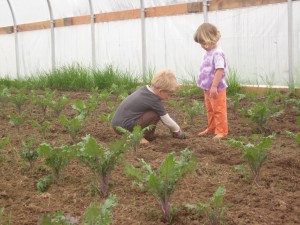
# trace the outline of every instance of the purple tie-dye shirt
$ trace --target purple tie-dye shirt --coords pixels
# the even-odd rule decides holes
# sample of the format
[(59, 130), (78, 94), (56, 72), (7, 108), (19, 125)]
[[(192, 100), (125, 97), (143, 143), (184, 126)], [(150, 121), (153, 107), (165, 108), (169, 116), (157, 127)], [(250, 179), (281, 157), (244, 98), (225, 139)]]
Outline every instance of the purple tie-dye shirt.
[(226, 77), (225, 79), (226, 73), (226, 64), (225, 55), (223, 51), (220, 47), (217, 47), (205, 53), (203, 60), (202, 65), (201, 65), (198, 79), (197, 84), (198, 87), (204, 90), (210, 90), (212, 85), (215, 74), (216, 69), (223, 68), (224, 68), (224, 72), (217, 88), (218, 92), (226, 89), (227, 88)]

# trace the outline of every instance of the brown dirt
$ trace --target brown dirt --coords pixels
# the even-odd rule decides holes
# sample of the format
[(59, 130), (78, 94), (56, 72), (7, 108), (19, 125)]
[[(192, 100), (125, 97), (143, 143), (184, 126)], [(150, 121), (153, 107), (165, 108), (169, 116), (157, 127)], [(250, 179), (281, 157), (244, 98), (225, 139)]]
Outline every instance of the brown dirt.
[[(234, 167), (245, 163), (241, 158), (240, 150), (229, 146), (226, 139), (216, 142), (212, 141), (212, 136), (197, 138), (196, 133), (206, 128), (206, 115), (196, 115), (193, 125), (185, 124), (185, 117), (183, 111), (177, 111), (171, 106), (166, 104), (171, 116), (176, 114), (176, 119), (188, 136), (185, 140), (173, 139), (169, 133), (168, 129), (160, 124), (157, 129), (157, 139), (146, 146), (140, 146), (139, 155), (154, 168), (158, 167), (168, 152), (175, 152), (177, 156), (188, 145), (198, 158), (198, 165), (197, 170), (186, 175), (178, 184), (172, 198), (172, 207), (180, 209), (173, 218), (172, 224), (180, 225), (207, 224), (205, 218), (199, 216), (194, 212), (186, 210), (182, 205), (200, 202), (208, 202), (212, 195), (220, 185), (224, 185), (226, 191), (224, 202), (227, 208), (224, 218), (227, 224), (232, 225), (256, 224), (263, 225), (295, 225), (300, 223), (300, 149), (295, 140), (287, 136), (284, 131), (299, 132), (299, 127), (296, 123), (296, 118), (300, 113), (291, 105), (285, 105), (284, 113), (277, 118), (272, 118), (268, 125), (271, 131), (276, 133), (276, 137), (269, 151), (270, 155), (266, 163), (263, 167), (260, 185), (256, 185), (244, 174), (240, 174), (233, 171)], [(32, 171), (28, 171), (25, 163), (16, 152), (20, 149), (22, 140), (32, 135), (36, 137), (37, 142), (41, 142), (42, 138), (37, 129), (28, 124), (22, 125), (20, 133), (8, 123), (7, 115), (15, 111), (14, 106), (1, 106), (0, 125), (0, 138), (10, 136), (10, 144), (1, 149), (0, 186), (0, 207), (5, 208), (5, 220), (11, 212), (12, 224), (19, 225), (30, 225), (37, 224), (42, 214), (57, 211), (61, 211), (77, 219), (79, 224), (82, 224), (84, 211), (92, 201), (101, 202), (105, 199), (99, 194), (93, 195), (93, 188), (96, 184), (95, 178), (88, 168), (74, 159), (63, 172), (63, 180), (58, 184), (52, 184), (46, 192), (41, 193), (36, 190), (35, 185), (39, 178), (49, 173), (49, 169), (45, 169), (42, 158), (37, 161)], [(118, 163), (110, 179), (109, 192), (117, 195), (117, 204), (113, 209), (113, 225), (163, 225), (162, 216), (159, 205), (154, 196), (149, 193), (132, 186), (132, 179), (123, 175), (124, 161), (138, 165), (130, 150), (124, 156), (124, 160)], [(91, 114), (88, 122), (79, 137), (90, 134), (99, 141), (107, 143), (119, 137), (113, 131), (110, 126), (99, 119), (99, 114), (108, 110), (105, 103), (101, 103)], [(254, 127), (240, 113), (236, 119), (229, 104), (228, 111), (229, 128), (230, 133), (228, 138), (235, 138), (252, 135)], [(49, 109), (48, 114), (48, 120), (52, 122), (46, 141), (52, 146), (59, 146), (71, 143), (67, 132), (57, 121)], [(27, 119), (41, 120), (42, 114), (40, 110), (29, 102), (24, 108)], [(89, 92), (60, 92), (72, 100), (79, 99), (87, 99)], [(191, 99), (203, 100), (201, 94), (187, 97), (173, 97), (177, 100), (184, 100), (185, 104), (191, 103)], [(250, 108), (252, 100), (248, 99), (243, 99), (239, 107)], [(70, 105), (61, 113), (71, 116), (76, 114)], [(261, 100), (257, 97), (256, 102)], [(114, 100), (117, 106), (118, 101)]]

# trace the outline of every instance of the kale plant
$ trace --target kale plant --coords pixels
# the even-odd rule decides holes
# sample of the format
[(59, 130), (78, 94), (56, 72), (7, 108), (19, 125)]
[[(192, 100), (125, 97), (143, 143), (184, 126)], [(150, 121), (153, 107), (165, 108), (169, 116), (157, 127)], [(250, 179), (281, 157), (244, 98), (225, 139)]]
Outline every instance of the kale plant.
[(108, 198), (101, 204), (97, 205), (96, 203), (91, 203), (86, 211), (84, 215), (84, 225), (107, 225), (111, 224), (112, 220), (112, 208), (116, 203), (116, 196), (111, 194), (110, 194)]
[(36, 138), (32, 137), (24, 140), (22, 140), (21, 149), (21, 150), (19, 153), (22, 159), (26, 160), (27, 161), (29, 165), (29, 169), (32, 169), (35, 161), (36, 161), (39, 155), (37, 149), (34, 148), (35, 140), (35, 139)]
[(189, 124), (194, 124), (194, 118), (196, 115), (203, 114), (204, 112), (204, 104), (202, 102), (195, 100), (194, 99), (192, 105), (184, 105), (183, 108), (188, 118), (187, 120), (186, 118), (186, 123)]
[(75, 147), (71, 146), (51, 147), (48, 143), (44, 143), (39, 146), (38, 151), (39, 155), (45, 158), (45, 164), (51, 168), (52, 170), (52, 174), (55, 181), (59, 181), (61, 177), (61, 173), (63, 169), (67, 166), (72, 158), (74, 158), (75, 152), (73, 148)]
[(17, 114), (20, 115), (22, 113), (23, 109), (23, 107), (25, 103), (28, 99), (28, 98), (25, 92), (25, 88), (21, 89), (16, 89), (16, 94), (12, 94), (10, 97), (11, 100), (13, 104), (16, 108), (17, 110)]
[(37, 122), (39, 121), (33, 120), (31, 121), (31, 125), (37, 128), (39, 132), (42, 136), (44, 140), (45, 140), (47, 132), (47, 128), (49, 127), (50, 123), (49, 121)]
[(139, 148), (140, 144), (140, 142), (144, 137), (145, 132), (150, 131), (155, 126), (151, 125), (150, 125), (144, 128), (140, 128), (142, 127), (138, 125), (134, 127), (132, 132), (129, 131), (124, 128), (120, 127), (116, 127), (117, 130), (125, 135), (128, 143), (129, 143), (129, 145), (133, 147), (135, 156), (137, 155), (137, 152)]
[(115, 165), (122, 156), (124, 152), (128, 149), (128, 147), (125, 142), (121, 140), (117, 140), (109, 144), (107, 148), (102, 146), (98, 144), (94, 138), (89, 135), (83, 138), (82, 142), (78, 143), (77, 147), (80, 147), (79, 151), (77, 155), (84, 164), (87, 165), (94, 174), (99, 184), (99, 190), (102, 195), (106, 197), (108, 194), (108, 188), (110, 175)]
[(274, 100), (271, 98), (267, 98), (266, 102), (261, 102), (255, 103), (255, 106), (249, 110), (243, 109), (241, 111), (242, 114), (250, 118), (258, 127), (260, 133), (264, 133), (268, 130), (267, 123), (268, 122), (270, 118), (278, 117), (279, 115), (283, 113), (281, 105), (274, 105), (272, 101)]
[(196, 210), (200, 215), (206, 217), (210, 225), (219, 225), (224, 224), (224, 217), (225, 209), (223, 199), (226, 189), (222, 186), (220, 186), (216, 191), (211, 198), (209, 203), (202, 203), (200, 202), (194, 205), (192, 204), (186, 205), (187, 208)]
[(150, 165), (146, 163), (143, 159), (140, 158), (141, 168), (137, 168), (131, 165), (127, 164), (125, 168), (125, 174), (132, 177), (136, 179), (140, 182), (140, 186), (143, 186), (151, 193), (157, 198), (160, 203), (162, 211), (163, 217), (166, 221), (171, 222), (172, 218), (171, 211), (171, 196), (175, 189), (177, 182), (187, 173), (195, 169), (197, 164), (196, 159), (189, 149), (189, 147), (181, 151), (181, 156), (179, 160), (176, 159), (174, 153), (169, 153), (164, 160), (159, 168), (155, 171), (153, 171)]
[(47, 110), (49, 106), (53, 100), (53, 97), (55, 93), (55, 91), (51, 91), (50, 89), (46, 88), (44, 94), (38, 94), (37, 92), (33, 91), (32, 90), (31, 96), (32, 102), (39, 107), (42, 111), (44, 120), (46, 119), (46, 116)]
[(54, 100), (50, 101), (49, 106), (54, 112), (57, 117), (59, 117), (62, 111), (65, 107), (70, 101), (67, 97), (63, 96), (62, 97), (57, 99), (58, 100)]
[(79, 115), (71, 119), (68, 119), (66, 116), (62, 115), (59, 118), (60, 123), (63, 125), (69, 134), (73, 143), (75, 143), (76, 139), (76, 138), (78, 134), (82, 129), (85, 124), (86, 121), (84, 116), (82, 116), (82, 114)]
[(263, 166), (267, 159), (269, 154), (268, 152), (268, 148), (270, 147), (275, 136), (275, 134), (266, 137), (262, 137), (259, 135), (253, 135), (250, 141), (247, 138), (243, 141), (231, 139), (227, 142), (233, 147), (237, 147), (241, 149), (242, 151), (242, 157), (247, 163), (248, 164), (253, 175), (253, 181), (257, 184), (261, 183), (260, 182), (261, 172), (262, 165)]

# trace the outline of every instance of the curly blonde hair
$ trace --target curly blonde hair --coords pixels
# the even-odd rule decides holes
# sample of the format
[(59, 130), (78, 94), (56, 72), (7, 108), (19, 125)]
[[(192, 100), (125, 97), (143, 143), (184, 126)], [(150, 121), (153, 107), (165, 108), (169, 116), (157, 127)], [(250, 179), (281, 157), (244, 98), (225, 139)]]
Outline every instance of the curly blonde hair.
[(219, 40), (221, 36), (220, 32), (219, 31), (215, 25), (208, 23), (204, 23), (200, 25), (194, 35), (194, 41), (200, 44), (204, 44), (215, 45)]

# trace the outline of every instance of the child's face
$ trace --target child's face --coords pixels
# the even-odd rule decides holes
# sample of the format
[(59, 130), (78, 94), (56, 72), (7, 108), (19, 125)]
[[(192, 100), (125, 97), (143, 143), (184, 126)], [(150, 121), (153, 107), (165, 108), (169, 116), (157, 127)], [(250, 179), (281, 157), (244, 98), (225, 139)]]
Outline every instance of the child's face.
[(168, 100), (171, 96), (171, 95), (174, 93), (166, 90), (159, 89), (157, 94), (158, 94), (159, 97), (163, 100)]
[(216, 46), (216, 44), (210, 44), (204, 43), (200, 43), (201, 46), (204, 50), (209, 51), (215, 48)]

